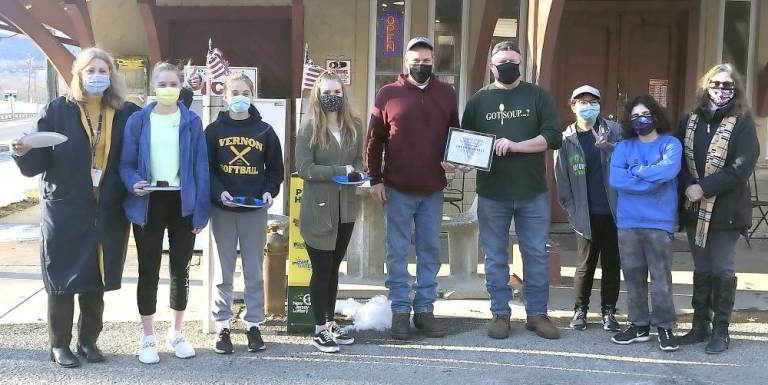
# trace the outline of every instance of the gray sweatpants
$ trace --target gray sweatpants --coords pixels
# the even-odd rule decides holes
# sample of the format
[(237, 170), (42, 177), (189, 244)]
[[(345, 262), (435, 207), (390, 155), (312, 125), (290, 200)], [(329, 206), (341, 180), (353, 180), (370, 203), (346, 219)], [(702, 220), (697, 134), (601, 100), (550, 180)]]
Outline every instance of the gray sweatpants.
[(246, 312), (244, 318), (246, 322), (257, 323), (264, 322), (264, 288), (262, 270), (262, 264), (266, 235), (267, 209), (259, 209), (246, 212), (233, 212), (224, 210), (217, 207), (211, 207), (211, 225), (218, 252), (214, 259), (215, 276), (214, 281), (216, 288), (213, 301), (213, 316), (216, 321), (227, 321), (232, 317), (233, 289), (233, 281), (236, 263), (238, 240), (239, 241), (244, 280)]
[[(628, 229), (618, 231), (618, 237), (621, 263), (627, 292), (627, 304), (629, 321), (635, 325), (661, 327), (667, 329), (674, 329), (676, 321), (676, 314), (673, 301), (671, 268), (672, 256), (671, 243), (672, 235), (665, 231), (653, 229)], [(650, 272), (651, 281), (650, 294), (652, 307), (650, 312), (648, 305), (648, 276)]]

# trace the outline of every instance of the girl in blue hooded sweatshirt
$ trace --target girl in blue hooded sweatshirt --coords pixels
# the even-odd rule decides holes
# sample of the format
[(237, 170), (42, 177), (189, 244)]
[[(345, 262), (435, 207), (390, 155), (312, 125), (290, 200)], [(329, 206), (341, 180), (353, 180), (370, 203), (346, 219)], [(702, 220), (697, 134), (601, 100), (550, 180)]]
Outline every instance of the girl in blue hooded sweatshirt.
[[(664, 351), (678, 350), (679, 344), (673, 333), (676, 317), (672, 294), (671, 265), (672, 259), (671, 240), (676, 225), (677, 205), (677, 176), (681, 166), (682, 145), (678, 139), (668, 134), (670, 125), (662, 107), (651, 97), (646, 95), (637, 97), (626, 105), (623, 121), (623, 135), (625, 139), (618, 144), (613, 153), (609, 175), (610, 186), (617, 191), (617, 222), (620, 257), (627, 290), (627, 304), (630, 327), (612, 337), (613, 342), (619, 344), (650, 341), (650, 326), (657, 327), (659, 348)], [(650, 296), (653, 310), (649, 312), (648, 301), (649, 288), (647, 281), (649, 273), (651, 278)]]
[(157, 292), (164, 234), (167, 229), (169, 241), (170, 306), (174, 311), (174, 319), (165, 340), (178, 358), (192, 358), (196, 352), (182, 334), (183, 319), (188, 299), (189, 283), (189, 268), (196, 236), (207, 224), (210, 205), (209, 169), (206, 144), (200, 118), (178, 101), (183, 77), (178, 68), (170, 63), (159, 63), (153, 70), (152, 83), (158, 99), (131, 116), (127, 123), (120, 167), (121, 178), (130, 193), (124, 204), (125, 213), (133, 224), (133, 232), (138, 254), (139, 274), (137, 292), (138, 309), (142, 319), (144, 334), (140, 342), (137, 354), (140, 362), (150, 364), (159, 362), (154, 329), (154, 315), (156, 311)]

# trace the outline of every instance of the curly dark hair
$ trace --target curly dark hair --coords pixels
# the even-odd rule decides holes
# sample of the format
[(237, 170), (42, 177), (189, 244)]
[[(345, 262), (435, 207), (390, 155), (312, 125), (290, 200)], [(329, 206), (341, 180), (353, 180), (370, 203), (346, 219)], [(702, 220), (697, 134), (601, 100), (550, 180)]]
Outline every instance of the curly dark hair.
[(625, 105), (621, 123), (623, 128), (622, 135), (625, 138), (633, 138), (638, 136), (633, 127), (631, 121), (632, 110), (636, 106), (641, 104), (648, 108), (651, 114), (656, 119), (656, 130), (658, 134), (671, 133), (671, 126), (666, 113), (663, 107), (659, 105), (655, 99), (649, 95), (640, 95), (631, 100), (630, 102)]

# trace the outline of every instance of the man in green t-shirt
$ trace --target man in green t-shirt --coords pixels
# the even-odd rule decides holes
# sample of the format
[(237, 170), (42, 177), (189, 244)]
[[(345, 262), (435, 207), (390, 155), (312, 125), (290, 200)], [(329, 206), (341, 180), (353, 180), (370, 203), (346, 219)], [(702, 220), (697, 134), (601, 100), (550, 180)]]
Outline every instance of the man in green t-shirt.
[(544, 247), (548, 238), (550, 219), (550, 204), (547, 192), (545, 154), (548, 149), (559, 149), (562, 139), (556, 108), (552, 98), (546, 91), (536, 85), (522, 81), (519, 69), (521, 56), (515, 43), (504, 41), (493, 47), (489, 68), (495, 76), (495, 82), (478, 91), (468, 102), (462, 119), (462, 128), (496, 135), (491, 172), (478, 171), (477, 178), (478, 210), (481, 246), (485, 254), (486, 285), (490, 298), (493, 317), (488, 326), (488, 335), (493, 338), (505, 338), (509, 337), (511, 309), (507, 303), (513, 298), (509, 283), (509, 228), (513, 218), (524, 262), (524, 292), (527, 317), (526, 328), (545, 338), (552, 339), (559, 338), (559, 333), (547, 316), (547, 306), (549, 294), (548, 257)]

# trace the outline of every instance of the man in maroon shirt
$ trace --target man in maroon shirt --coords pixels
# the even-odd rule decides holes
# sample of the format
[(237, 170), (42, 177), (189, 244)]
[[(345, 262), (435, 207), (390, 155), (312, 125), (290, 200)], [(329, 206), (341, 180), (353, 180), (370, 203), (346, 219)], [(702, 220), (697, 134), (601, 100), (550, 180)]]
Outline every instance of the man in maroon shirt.
[[(393, 315), (391, 333), (394, 339), (408, 339), (411, 309), (414, 313), (414, 325), (429, 337), (441, 337), (445, 335), (444, 326), (433, 317), (433, 306), (437, 292), (436, 278), (440, 265), (440, 234), (444, 188), (446, 184), (445, 171), (453, 171), (453, 166), (442, 162), (449, 127), (459, 127), (456, 93), (451, 86), (438, 80), (432, 73), (433, 57), (433, 44), (428, 38), (420, 37), (411, 40), (406, 46), (405, 63), (409, 74), (400, 74), (396, 81), (381, 88), (377, 95), (370, 120), (367, 149), (368, 168), (372, 179), (371, 193), (374, 199), (383, 203), (386, 219), (386, 241), (387, 285)], [(414, 285), (415, 297), (411, 303), (408, 266), (408, 254), (414, 222), (417, 271)]]

